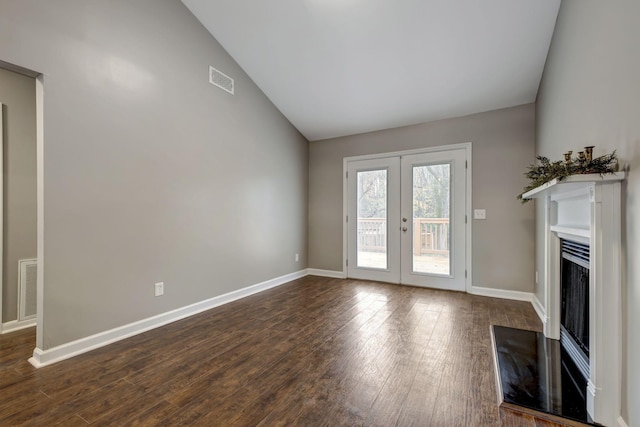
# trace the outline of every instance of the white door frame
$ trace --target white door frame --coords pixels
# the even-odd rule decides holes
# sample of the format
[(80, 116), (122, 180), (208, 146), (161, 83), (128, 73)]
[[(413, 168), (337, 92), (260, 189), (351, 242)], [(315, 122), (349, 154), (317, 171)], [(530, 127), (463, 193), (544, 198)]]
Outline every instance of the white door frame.
[(3, 138), (4, 134), (3, 121), (3, 104), (0, 102), (0, 333), (3, 333), (3, 301), (4, 275), (3, 262), (4, 256), (3, 252), (4, 242), (3, 228), (4, 220), (4, 195), (3, 191), (4, 185), (3, 179), (4, 173), (3, 167), (4, 163), (3, 155), (4, 151), (4, 142)]
[(465, 269), (467, 273), (464, 280), (466, 292), (471, 292), (472, 288), (472, 222), (471, 218), (472, 202), (472, 142), (461, 143), (420, 149), (390, 152), (366, 155), (347, 157), (343, 158), (343, 215), (342, 219), (343, 229), (343, 245), (342, 276), (347, 278), (348, 240), (348, 229), (346, 220), (348, 213), (348, 185), (347, 180), (348, 162), (364, 160), (378, 159), (387, 157), (440, 152), (445, 151), (464, 149), (465, 153), (467, 167), (466, 180), (466, 188), (465, 215), (466, 219), (465, 230), (465, 239), (466, 243), (465, 254)]
[(44, 308), (44, 214), (44, 78), (44, 74), (40, 74), (35, 77), (36, 91), (36, 134), (37, 202), (37, 293), (36, 298), (37, 302), (36, 307), (36, 345), (34, 353), (39, 349), (44, 349), (44, 338), (43, 334), (44, 326)]
[[(44, 116), (44, 74), (0, 60), (0, 67), (7, 70), (35, 78), (36, 104), (36, 152), (37, 196), (37, 289), (36, 346), (35, 351), (44, 347), (43, 329), (44, 270)], [(4, 150), (0, 125), (0, 243), (0, 290), (0, 333), (3, 332), (2, 318), (3, 268), (3, 244), (4, 240), (3, 231), (3, 180), (3, 160), (2, 155)]]

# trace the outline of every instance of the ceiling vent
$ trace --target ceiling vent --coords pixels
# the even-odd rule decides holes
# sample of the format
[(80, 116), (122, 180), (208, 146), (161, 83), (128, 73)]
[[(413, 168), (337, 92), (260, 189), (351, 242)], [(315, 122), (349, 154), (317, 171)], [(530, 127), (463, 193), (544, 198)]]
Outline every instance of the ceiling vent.
[(234, 80), (225, 74), (216, 69), (212, 65), (209, 68), (209, 82), (214, 85), (230, 93), (230, 94), (234, 94)]

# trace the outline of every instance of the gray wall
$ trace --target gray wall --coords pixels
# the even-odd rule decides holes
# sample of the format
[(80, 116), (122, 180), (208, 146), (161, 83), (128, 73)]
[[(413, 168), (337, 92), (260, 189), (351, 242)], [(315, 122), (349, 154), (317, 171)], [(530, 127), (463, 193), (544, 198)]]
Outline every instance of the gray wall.
[[(575, 150), (588, 145), (596, 145), (594, 154), (601, 155), (616, 150), (620, 158), (630, 169), (623, 196), (626, 205), (623, 210), (624, 231), (626, 243), (622, 314), (623, 318), (623, 416), (630, 427), (640, 425), (640, 339), (640, 237), (640, 176), (637, 171), (640, 164), (640, 57), (639, 51), (640, 29), (637, 22), (640, 15), (640, 3), (636, 0), (623, 0), (612, 2), (604, 2), (597, 0), (563, 0), (537, 103), (537, 151), (553, 159), (560, 159), (563, 152), (569, 149)], [(538, 265), (541, 273), (543, 265)]]
[(473, 285), (478, 286), (532, 292), (534, 287), (534, 212), (533, 204), (523, 205), (515, 198), (526, 184), (523, 174), (525, 167), (534, 161), (535, 133), (535, 106), (531, 104), (522, 106), (429, 123), (310, 143), (309, 204), (309, 266), (313, 268), (342, 271), (342, 170), (344, 157), (381, 153), (468, 142), (473, 142), (473, 207), (487, 209), (487, 220), (473, 221)]
[(17, 320), (18, 284), (18, 260), (23, 259), (36, 258), (37, 253), (36, 246), (36, 110), (35, 79), (2, 69), (0, 69), (0, 103), (5, 104), (2, 112), (4, 121), (4, 163), (3, 167), (4, 189), (4, 206), (3, 277), (2, 322)]
[[(45, 349), (306, 268), (308, 141), (286, 120), (224, 50), (178, 0), (126, 0), (92, 1), (3, 0), (0, 4), (0, 60), (44, 73), (44, 315), (43, 345)], [(235, 97), (207, 83), (209, 64), (236, 79)], [(165, 282), (165, 296), (153, 297), (154, 282)], [(302, 256), (298, 264), (293, 260), (296, 252)]]

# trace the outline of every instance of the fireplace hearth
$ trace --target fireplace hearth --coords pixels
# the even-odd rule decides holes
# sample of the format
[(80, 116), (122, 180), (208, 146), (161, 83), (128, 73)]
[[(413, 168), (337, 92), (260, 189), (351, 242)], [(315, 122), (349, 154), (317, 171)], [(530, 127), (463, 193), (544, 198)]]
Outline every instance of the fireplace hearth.
[(539, 332), (493, 325), (493, 338), (502, 404), (513, 405), (557, 417), (572, 420), (591, 425), (596, 425), (587, 412), (586, 393), (586, 380), (578, 371), (573, 361), (559, 341), (546, 338)]

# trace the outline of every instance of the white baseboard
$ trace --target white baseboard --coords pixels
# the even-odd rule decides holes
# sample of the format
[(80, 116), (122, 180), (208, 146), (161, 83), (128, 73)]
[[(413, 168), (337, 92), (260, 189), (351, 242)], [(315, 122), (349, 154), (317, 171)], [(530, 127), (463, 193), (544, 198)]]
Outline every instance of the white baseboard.
[(22, 321), (15, 320), (0, 324), (0, 334), (4, 334), (36, 326), (37, 320), (36, 318)]
[(532, 305), (543, 325), (546, 325), (547, 321), (547, 317), (545, 308), (539, 300), (535, 294), (533, 294), (532, 299)]
[(308, 270), (307, 268), (308, 275), (311, 275), (332, 278), (337, 278), (341, 279), (346, 278), (346, 275), (341, 271), (325, 270), (321, 269), (309, 268)]
[[(586, 403), (587, 408), (587, 412), (593, 419), (594, 417), (595, 402), (596, 388), (590, 379), (587, 382)], [(598, 420), (601, 421), (603, 420)]]
[(617, 422), (619, 426), (620, 427), (628, 427), (628, 426), (624, 419), (623, 419), (622, 416), (618, 417)]
[(472, 286), (468, 293), (475, 295), (499, 298), (513, 300), (531, 302), (534, 295), (532, 293), (519, 291), (505, 290), (501, 289)]
[(33, 357), (29, 359), (30, 363), (37, 368), (49, 365), (107, 345), (167, 324), (199, 313), (210, 309), (286, 283), (308, 275), (307, 270), (302, 270), (218, 296), (145, 319), (102, 332), (45, 350), (36, 348), (33, 353)]

